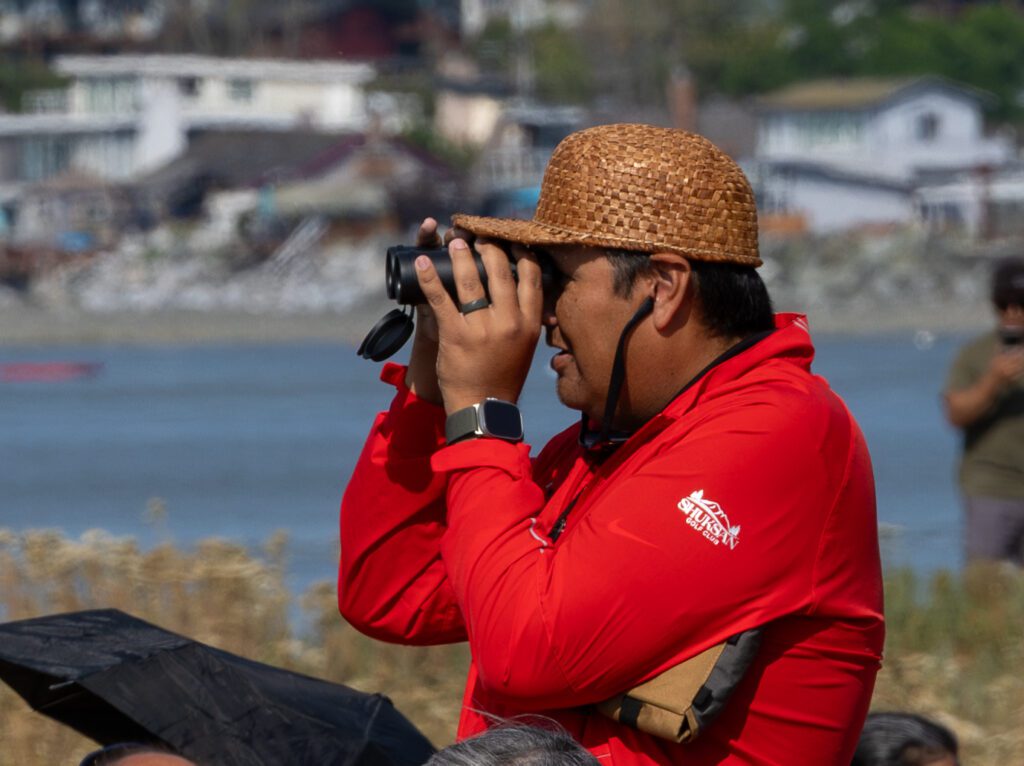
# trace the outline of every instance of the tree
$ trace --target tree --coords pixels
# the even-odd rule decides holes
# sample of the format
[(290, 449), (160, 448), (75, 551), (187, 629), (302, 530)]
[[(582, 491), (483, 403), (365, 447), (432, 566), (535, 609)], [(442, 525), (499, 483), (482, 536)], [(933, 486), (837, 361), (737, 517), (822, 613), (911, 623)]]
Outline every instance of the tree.
[(26, 57), (25, 58), (8, 55), (4, 65), (0, 69), (0, 111), (21, 112), (24, 94), (28, 91), (61, 88), (67, 86), (67, 80), (50, 69), (43, 60)]
[(550, 24), (531, 31), (529, 45), (533, 60), (535, 94), (539, 100), (555, 103), (588, 103), (593, 95), (591, 74), (582, 45), (576, 37), (560, 27)]
[(1019, 117), (1022, 109), (1015, 99), (1024, 87), (1024, 14), (1007, 4), (979, 3), (964, 9), (955, 19), (945, 15), (916, 13), (909, 2), (819, 2), (815, 0), (787, 0), (778, 17), (764, 19), (739, 33), (746, 41), (721, 71), (721, 76), (704, 82), (705, 86), (737, 94), (765, 91), (801, 79), (854, 76), (899, 76), (939, 74), (997, 94), (998, 102), (991, 112), (1000, 119)]

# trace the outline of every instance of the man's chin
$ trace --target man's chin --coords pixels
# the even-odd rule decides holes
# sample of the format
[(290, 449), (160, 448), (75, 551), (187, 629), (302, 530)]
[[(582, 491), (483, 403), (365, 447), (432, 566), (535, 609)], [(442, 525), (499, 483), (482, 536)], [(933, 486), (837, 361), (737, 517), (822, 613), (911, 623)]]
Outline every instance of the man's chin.
[(556, 394), (561, 404), (571, 409), (579, 409), (576, 398), (565, 380), (562, 376), (558, 376), (556, 387)]
[(564, 406), (570, 409), (586, 413), (592, 420), (598, 421), (603, 415), (603, 410), (596, 412), (588, 412), (587, 402), (581, 396), (579, 391), (570, 386), (566, 380), (560, 377), (556, 387), (556, 393), (559, 400)]

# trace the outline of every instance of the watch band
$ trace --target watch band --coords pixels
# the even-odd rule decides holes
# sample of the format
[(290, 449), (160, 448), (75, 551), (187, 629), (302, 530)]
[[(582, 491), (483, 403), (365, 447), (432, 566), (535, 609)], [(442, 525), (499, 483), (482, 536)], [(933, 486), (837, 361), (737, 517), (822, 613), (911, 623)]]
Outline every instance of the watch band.
[(447, 417), (445, 425), (446, 443), (451, 444), (470, 438), (490, 437), (512, 442), (523, 441), (523, 427), (522, 418), (517, 406), (510, 402), (489, 397), (483, 401), (457, 411)]
[(480, 405), (478, 403), (471, 406), (458, 410), (447, 417), (445, 424), (445, 437), (449, 445), (470, 437), (477, 437), (482, 435), (479, 429), (479, 416), (478, 409)]

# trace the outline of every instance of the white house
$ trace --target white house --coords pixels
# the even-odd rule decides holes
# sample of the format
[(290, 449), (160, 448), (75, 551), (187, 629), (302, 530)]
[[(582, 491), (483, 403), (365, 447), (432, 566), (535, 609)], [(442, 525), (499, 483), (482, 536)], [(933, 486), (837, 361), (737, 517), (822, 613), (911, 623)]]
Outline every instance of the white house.
[(465, 38), (473, 38), (480, 34), (490, 21), (499, 19), (507, 21), (515, 30), (522, 30), (550, 23), (568, 27), (578, 26), (586, 16), (586, 4), (576, 0), (459, 0), (460, 32)]
[(914, 196), (915, 210), (919, 218), (933, 228), (960, 228), (974, 236), (990, 237), (1017, 236), (1024, 234), (1024, 166), (1010, 166), (998, 173), (985, 168), (969, 173), (963, 173), (948, 182), (928, 184), (916, 189)]
[(35, 181), (73, 170), (108, 179), (127, 179), (159, 166), (183, 152), (190, 132), (223, 128), (282, 130), (298, 126), (332, 132), (365, 129), (371, 118), (364, 86), (376, 75), (370, 64), (349, 62), (228, 59), (193, 55), (144, 55), (80, 56), (57, 56), (54, 70), (70, 79), (66, 91), (49, 98), (34, 97), (32, 104), (43, 113), (0, 116), (0, 181)]
[(1013, 161), (1015, 149), (1010, 138), (986, 136), (982, 108), (992, 97), (984, 92), (937, 77), (833, 80), (800, 83), (760, 99), (755, 157), (751, 168), (763, 211), (801, 217), (810, 231), (832, 231), (863, 225), (907, 222), (918, 216), (916, 192), (920, 187), (982, 168), (1001, 168)]

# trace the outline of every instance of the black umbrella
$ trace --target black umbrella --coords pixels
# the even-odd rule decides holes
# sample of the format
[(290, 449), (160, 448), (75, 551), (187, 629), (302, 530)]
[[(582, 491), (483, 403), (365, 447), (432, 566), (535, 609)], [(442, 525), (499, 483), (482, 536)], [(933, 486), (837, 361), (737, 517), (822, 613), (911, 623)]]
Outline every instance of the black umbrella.
[(0, 677), (34, 708), (105, 745), (125, 741), (162, 743), (193, 760), (212, 766), (419, 766), (435, 751), (427, 739), (381, 694), (369, 694), (239, 657), (170, 632), (114, 609), (48, 616), (0, 625)]

